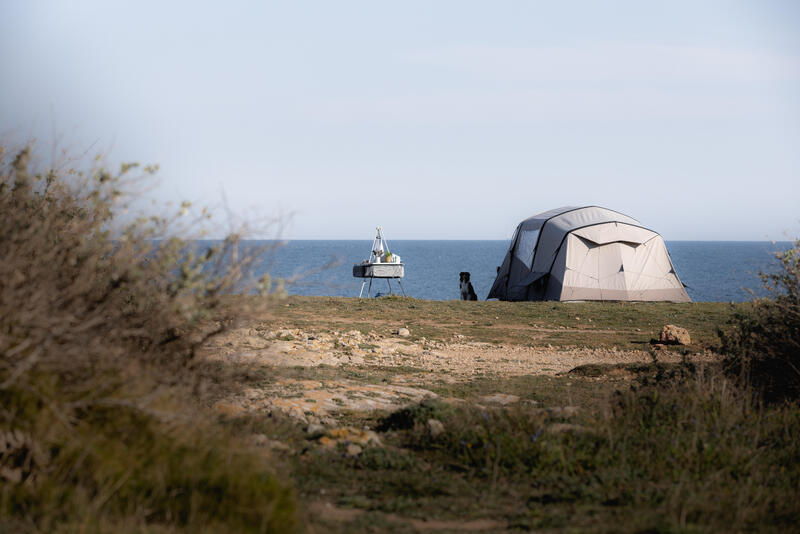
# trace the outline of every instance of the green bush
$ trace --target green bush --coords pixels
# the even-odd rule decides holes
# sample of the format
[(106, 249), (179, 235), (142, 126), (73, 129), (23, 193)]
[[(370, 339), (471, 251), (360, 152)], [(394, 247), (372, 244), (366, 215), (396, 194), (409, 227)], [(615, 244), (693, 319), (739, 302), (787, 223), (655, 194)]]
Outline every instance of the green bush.
[(185, 204), (174, 217), (147, 217), (121, 223), (114, 217), (130, 203), (129, 195), (156, 169), (125, 164), (114, 174), (97, 161), (86, 171), (63, 165), (38, 171), (30, 148), (11, 153), (0, 151), (0, 395), (0, 530), (49, 531), (56, 529), (114, 531), (161, 527), (221, 531), (288, 531), (295, 526), (294, 496), (266, 461), (253, 456), (211, 423), (202, 424), (203, 367), (195, 359), (196, 350), (206, 339), (223, 331), (243, 310), (227, 306), (225, 296), (244, 287), (255, 256), (235, 257), (238, 238), (235, 234), (211, 249), (195, 252), (187, 242), (175, 237), (173, 230), (189, 208)]
[(718, 331), (722, 341), (722, 352), (727, 355), (726, 367), (730, 375), (736, 376), (742, 384), (751, 387), (768, 401), (800, 399), (800, 240), (789, 250), (777, 254), (781, 268), (779, 272), (761, 275), (765, 287), (770, 293), (770, 297), (756, 300), (744, 308), (739, 308), (727, 327)]

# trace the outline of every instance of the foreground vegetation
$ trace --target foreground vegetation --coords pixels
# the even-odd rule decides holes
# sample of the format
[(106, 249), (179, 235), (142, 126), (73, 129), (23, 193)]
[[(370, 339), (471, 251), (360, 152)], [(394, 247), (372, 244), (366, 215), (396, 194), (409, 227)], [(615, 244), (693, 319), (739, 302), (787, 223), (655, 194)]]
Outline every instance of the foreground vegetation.
[[(575, 418), (525, 405), (503, 409), (430, 403), (414, 406), (372, 423), (387, 431), (385, 447), (368, 449), (356, 458), (316, 451), (299, 458), (297, 470), (299, 485), (306, 499), (331, 499), (338, 504), (366, 511), (348, 525), (329, 521), (325, 528), (345, 532), (357, 530), (368, 532), (406, 531), (393, 515), (461, 521), (495, 519), (494, 530), (526, 531), (544, 529), (604, 532), (695, 531), (795, 530), (797, 523), (796, 489), (800, 483), (798, 429), (800, 414), (796, 409), (758, 409), (723, 384), (704, 376), (681, 383), (630, 389), (612, 396), (610, 403), (599, 412), (582, 405), (583, 414)], [(428, 421), (434, 419), (442, 423), (445, 431), (434, 436)], [(580, 381), (572, 381), (572, 388), (582, 387)]]
[[(3, 155), (0, 185), (0, 532), (231, 532), (588, 531), (592, 532), (797, 531), (800, 523), (800, 412), (798, 400), (798, 247), (781, 257), (783, 272), (766, 278), (774, 291), (772, 298), (739, 305), (715, 303), (674, 304), (431, 302), (400, 298), (366, 300), (269, 296), (269, 281), (246, 278), (254, 257), (232, 259), (236, 235), (214, 249), (196, 254), (169, 233), (179, 219), (153, 219), (115, 223), (115, 206), (124, 207), (125, 188), (141, 179), (133, 165), (111, 174), (100, 164), (80, 172), (67, 166), (38, 170), (25, 149)], [(560, 375), (444, 377), (427, 369), (357, 363), (310, 367), (246, 367), (202, 361), (197, 348), (230, 327), (250, 324), (330, 332), (350, 330), (386, 332), (407, 324), (412, 334), (401, 343), (484, 343), (558, 351), (577, 348), (650, 352), (648, 363), (585, 365)], [(438, 395), (395, 411), (341, 411), (326, 425), (305, 424), (275, 411), (213, 409), (215, 401), (289, 380), (341, 383), (391, 383), (414, 375), (415, 385)], [(652, 342), (667, 322), (688, 328), (694, 340), (690, 346), (660, 347)], [(346, 439), (324, 446), (336, 431), (361, 432), (374, 431), (376, 438), (358, 445)], [(665, 364), (665, 350), (683, 357), (682, 363)], [(259, 297), (231, 293), (262, 290)]]
[(777, 255), (782, 269), (775, 272), (760, 275), (771, 298), (757, 299), (739, 309), (724, 328), (718, 330), (723, 343), (720, 351), (728, 355), (727, 368), (729, 373), (737, 377), (740, 385), (752, 388), (765, 396), (768, 401), (800, 400), (800, 239), (793, 248)]
[(234, 316), (220, 298), (244, 283), (249, 260), (230, 261), (235, 236), (198, 257), (168, 232), (176, 221), (158, 217), (123, 224), (114, 222), (115, 206), (124, 209), (129, 188), (138, 187), (151, 168), (136, 176), (136, 165), (125, 165), (115, 174), (98, 164), (79, 171), (68, 164), (38, 170), (28, 147), (14, 152), (0, 153), (0, 377), (0, 532), (100, 531), (117, 532), (159, 527), (192, 531), (291, 531), (298, 524), (291, 485), (280, 479), (269, 459), (252, 454), (213, 425), (205, 424), (196, 406), (208, 381), (194, 357), (198, 344), (224, 329)]

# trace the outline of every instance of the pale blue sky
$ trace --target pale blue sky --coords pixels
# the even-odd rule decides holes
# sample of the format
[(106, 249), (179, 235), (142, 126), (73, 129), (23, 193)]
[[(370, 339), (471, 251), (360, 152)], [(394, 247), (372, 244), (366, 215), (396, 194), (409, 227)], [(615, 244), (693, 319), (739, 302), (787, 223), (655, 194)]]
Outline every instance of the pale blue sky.
[(160, 163), (162, 183), (152, 194), (163, 201), (182, 199), (218, 206), (221, 190), (234, 212), (257, 216), (294, 212), (288, 238), (371, 238), (374, 226), (382, 224), (389, 238), (507, 239), (520, 218), (563, 205), (597, 204), (628, 213), (669, 239), (783, 239), (800, 235), (800, 1), (521, 1), (289, 2), (69, 1), (1, 0), (0, 5), (0, 133), (50, 142), (54, 127), (71, 146), (112, 148), (112, 158)]

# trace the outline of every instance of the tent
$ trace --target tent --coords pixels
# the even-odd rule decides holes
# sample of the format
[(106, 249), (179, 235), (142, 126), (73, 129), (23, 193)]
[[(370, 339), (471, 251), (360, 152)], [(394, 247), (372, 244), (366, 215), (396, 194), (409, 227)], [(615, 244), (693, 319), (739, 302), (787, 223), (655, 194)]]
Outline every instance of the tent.
[(564, 207), (532, 216), (519, 224), (511, 240), (511, 244), (487, 298), (513, 301), (536, 300), (584, 301), (589, 300), (690, 302), (689, 297), (673, 266), (662, 237), (657, 233), (644, 227), (635, 219), (609, 209), (595, 206), (582, 207)]

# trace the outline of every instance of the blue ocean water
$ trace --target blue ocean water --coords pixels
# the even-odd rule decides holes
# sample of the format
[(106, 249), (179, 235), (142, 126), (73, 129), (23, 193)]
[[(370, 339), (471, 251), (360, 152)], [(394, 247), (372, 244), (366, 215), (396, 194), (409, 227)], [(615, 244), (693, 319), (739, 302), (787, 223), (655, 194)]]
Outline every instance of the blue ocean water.
[[(693, 301), (744, 301), (753, 298), (752, 290), (758, 295), (764, 295), (758, 273), (776, 269), (779, 265), (773, 253), (791, 247), (789, 242), (671, 241), (666, 244), (677, 272)], [(469, 271), (479, 299), (484, 300), (494, 280), (497, 266), (501, 263), (509, 245), (509, 241), (423, 240), (394, 240), (389, 243), (392, 251), (400, 255), (406, 267), (406, 275), (402, 282), (407, 295), (419, 299), (446, 300), (459, 298), (459, 271)], [(358, 296), (362, 280), (352, 277), (352, 265), (368, 257), (372, 240), (290, 241), (272, 252), (262, 267), (275, 277), (296, 279), (286, 287), (290, 294), (322, 296)], [(372, 291), (388, 292), (386, 280), (375, 280)], [(395, 293), (399, 289), (393, 284)]]

